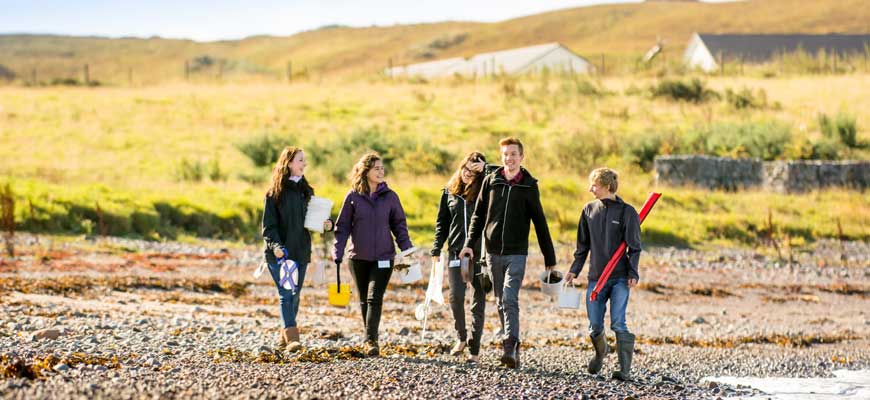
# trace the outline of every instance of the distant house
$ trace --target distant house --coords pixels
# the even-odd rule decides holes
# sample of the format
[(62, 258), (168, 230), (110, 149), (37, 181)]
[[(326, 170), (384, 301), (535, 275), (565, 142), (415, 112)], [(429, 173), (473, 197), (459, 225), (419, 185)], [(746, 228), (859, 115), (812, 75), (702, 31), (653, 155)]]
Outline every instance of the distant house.
[(819, 35), (797, 34), (715, 34), (695, 33), (690, 40), (683, 57), (686, 65), (708, 71), (714, 71), (720, 67), (719, 60), (735, 60), (753, 63), (763, 63), (772, 59), (780, 54), (795, 52), (799, 50), (812, 54), (816, 54), (823, 51), (829, 54), (835, 53), (842, 56), (853, 54), (862, 54), (870, 49), (870, 35), (852, 35), (830, 34)]
[(418, 76), (428, 78), (444, 77), (458, 75), (467, 77), (482, 76), (497, 74), (520, 75), (532, 72), (539, 72), (545, 69), (557, 72), (590, 73), (595, 67), (585, 59), (557, 42), (539, 45), (487, 53), (478, 54), (468, 59), (454, 58), (397, 67), (387, 70), (386, 73), (391, 76)]

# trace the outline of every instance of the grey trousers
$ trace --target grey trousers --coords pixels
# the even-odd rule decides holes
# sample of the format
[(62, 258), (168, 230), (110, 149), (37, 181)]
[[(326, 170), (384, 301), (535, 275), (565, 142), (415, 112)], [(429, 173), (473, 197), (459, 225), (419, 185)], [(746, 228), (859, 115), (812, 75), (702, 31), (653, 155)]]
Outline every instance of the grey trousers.
[[(448, 267), (448, 281), (450, 289), (449, 299), (451, 308), (455, 323), (454, 324), (459, 340), (464, 342), (468, 340), (466, 327), (465, 302), (465, 296), (467, 285), (462, 279), (461, 273), (461, 269), (457, 267)], [(486, 294), (477, 279), (472, 279), (473, 294), (471, 307), (472, 321), (471, 333), (472, 335), (471, 350), (472, 354), (476, 354), (479, 348), (484, 326)]]
[(505, 338), (511, 337), (520, 340), (519, 303), (519, 293), (524, 276), (527, 255), (502, 255), (488, 254), (488, 264), (492, 270), (493, 288), (500, 317), (503, 318)]

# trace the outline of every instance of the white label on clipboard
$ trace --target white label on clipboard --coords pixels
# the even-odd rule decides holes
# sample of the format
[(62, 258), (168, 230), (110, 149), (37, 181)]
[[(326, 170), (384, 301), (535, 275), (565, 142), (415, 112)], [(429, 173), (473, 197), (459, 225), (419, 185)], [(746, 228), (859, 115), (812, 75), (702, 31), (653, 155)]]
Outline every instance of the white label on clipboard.
[(460, 260), (456, 259), (457, 260), (451, 260), (449, 263), (448, 267), (451, 268), (456, 268), (460, 267)]
[(390, 261), (388, 260), (384, 260), (382, 261), (378, 261), (378, 268), (381, 269), (388, 269), (392, 266), (390, 266)]

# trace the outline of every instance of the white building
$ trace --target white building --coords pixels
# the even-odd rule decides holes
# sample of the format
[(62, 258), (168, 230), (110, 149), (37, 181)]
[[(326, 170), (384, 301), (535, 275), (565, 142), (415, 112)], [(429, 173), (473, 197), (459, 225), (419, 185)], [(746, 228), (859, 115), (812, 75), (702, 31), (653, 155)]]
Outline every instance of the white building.
[(594, 66), (585, 59), (558, 43), (540, 45), (479, 54), (468, 59), (454, 58), (404, 66), (389, 69), (385, 72), (391, 76), (418, 76), (428, 78), (446, 77), (457, 75), (468, 77), (480, 77), (498, 74), (519, 75), (546, 70), (557, 72), (588, 73), (594, 71)]

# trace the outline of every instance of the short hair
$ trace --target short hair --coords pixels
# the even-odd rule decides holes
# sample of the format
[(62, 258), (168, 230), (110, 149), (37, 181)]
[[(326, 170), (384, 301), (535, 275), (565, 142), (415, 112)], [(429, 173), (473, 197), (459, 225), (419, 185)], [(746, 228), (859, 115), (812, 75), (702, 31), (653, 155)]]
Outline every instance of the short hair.
[(507, 137), (500, 140), (499, 145), (500, 147), (504, 146), (513, 145), (517, 145), (519, 149), (520, 154), (524, 154), (524, 148), (522, 143), (518, 138), (514, 137)]
[(618, 186), (618, 173), (610, 168), (602, 167), (594, 170), (590, 173), (589, 178), (590, 182), (607, 188), (612, 193), (616, 193)]

